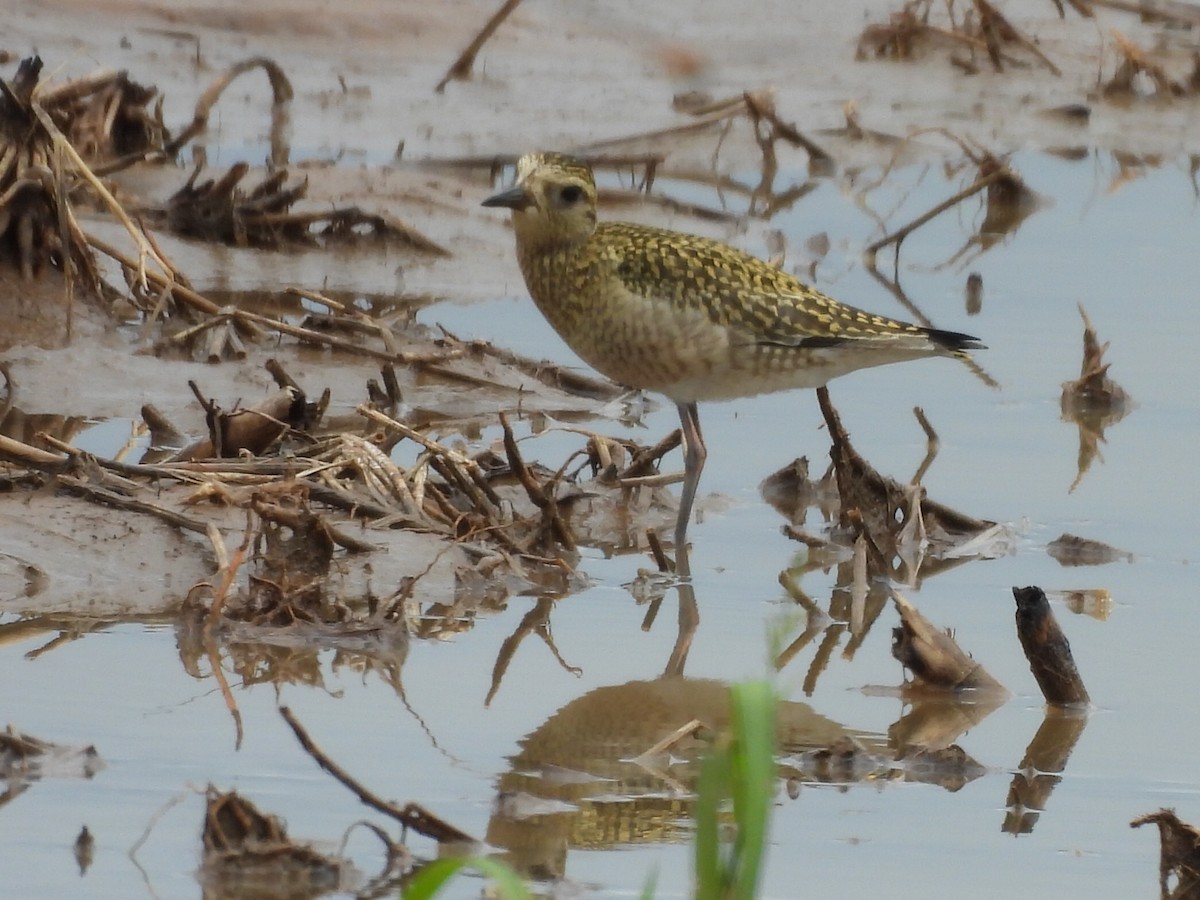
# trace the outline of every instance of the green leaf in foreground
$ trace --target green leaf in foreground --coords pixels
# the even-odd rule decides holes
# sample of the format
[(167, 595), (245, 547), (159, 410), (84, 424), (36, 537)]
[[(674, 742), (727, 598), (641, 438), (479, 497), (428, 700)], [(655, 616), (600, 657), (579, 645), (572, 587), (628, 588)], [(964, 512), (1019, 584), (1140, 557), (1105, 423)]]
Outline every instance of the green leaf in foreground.
[[(755, 897), (765, 854), (775, 774), (775, 693), (769, 682), (760, 680), (735, 685), (731, 689), (731, 733), (720, 738), (702, 762), (695, 808), (695, 883), (697, 900), (751, 900)], [(731, 798), (736, 835), (731, 845), (722, 845), (720, 839), (722, 806)]]
[(506, 900), (531, 900), (531, 896), (520, 876), (511, 868), (499, 860), (486, 857), (455, 857), (436, 860), (425, 866), (411, 878), (402, 890), (402, 896), (407, 900), (429, 900), (437, 895), (454, 876), (464, 870), (476, 870), (491, 880), (498, 889), (500, 897)]
[(767, 845), (775, 772), (775, 692), (768, 681), (758, 680), (738, 684), (731, 687), (733, 741), (730, 752), (734, 814), (737, 830), (732, 861), (733, 871), (732, 896), (749, 900), (755, 896)]

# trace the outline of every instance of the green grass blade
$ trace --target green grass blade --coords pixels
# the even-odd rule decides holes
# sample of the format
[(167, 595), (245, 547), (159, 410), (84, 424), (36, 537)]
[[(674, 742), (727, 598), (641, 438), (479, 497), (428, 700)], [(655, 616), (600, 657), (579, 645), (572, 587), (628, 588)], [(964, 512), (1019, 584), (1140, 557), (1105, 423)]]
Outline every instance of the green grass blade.
[(656, 890), (658, 873), (657, 868), (653, 868), (647, 877), (641, 896), (641, 900), (653, 900)]
[(694, 810), (695, 824), (694, 871), (696, 900), (724, 900), (727, 880), (726, 866), (720, 842), (720, 814), (722, 802), (729, 794), (731, 777), (727, 744), (723, 738), (708, 751), (702, 761)]
[(522, 879), (512, 868), (499, 860), (486, 857), (456, 857), (436, 860), (425, 866), (409, 880), (402, 890), (402, 897), (406, 900), (429, 900), (439, 894), (449, 880), (464, 869), (474, 869), (490, 879), (498, 889), (499, 896), (505, 900), (531, 900), (531, 896)]
[(734, 685), (731, 689), (731, 722), (733, 733), (730, 762), (734, 815), (737, 831), (731, 863), (732, 878), (730, 895), (738, 900), (752, 900), (756, 894), (766, 850), (775, 776), (775, 693), (770, 683), (763, 679)]

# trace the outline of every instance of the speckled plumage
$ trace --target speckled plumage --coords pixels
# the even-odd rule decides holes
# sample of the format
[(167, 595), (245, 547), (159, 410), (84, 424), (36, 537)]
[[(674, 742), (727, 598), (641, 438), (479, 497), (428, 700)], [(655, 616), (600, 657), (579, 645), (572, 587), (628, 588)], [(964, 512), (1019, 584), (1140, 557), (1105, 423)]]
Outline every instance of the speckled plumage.
[(561, 154), (534, 153), (520, 158), (516, 186), (485, 201), (485, 205), (511, 208), (519, 263), (531, 297), (557, 333), (590, 365), (620, 384), (661, 392), (678, 404), (683, 425), (687, 471), (676, 544), (681, 544), (704, 451), (695, 409), (696, 401), (727, 399), (793, 388), (821, 386), (834, 377), (862, 368), (933, 355), (958, 355), (980, 344), (970, 336), (908, 324), (843, 305), (772, 265), (718, 241), (664, 229), (628, 223), (596, 222), (596, 188), (590, 168), (581, 161)]

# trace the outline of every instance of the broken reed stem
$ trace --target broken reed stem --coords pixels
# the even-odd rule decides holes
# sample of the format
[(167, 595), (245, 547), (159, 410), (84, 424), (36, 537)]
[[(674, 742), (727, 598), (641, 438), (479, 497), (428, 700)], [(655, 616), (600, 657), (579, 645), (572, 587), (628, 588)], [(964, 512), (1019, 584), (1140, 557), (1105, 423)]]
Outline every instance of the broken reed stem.
[(71, 243), (69, 238), (71, 215), (66, 192), (63, 188), (66, 183), (63, 168), (63, 153), (60, 146), (55, 142), (51, 159), (51, 167), (56, 188), (55, 192), (57, 204), (56, 216), (59, 228), (59, 241), (62, 248), (61, 261), (64, 279), (66, 307), (65, 342), (68, 346), (72, 343), (74, 322), (75, 276), (74, 258), (70, 251)]
[(355, 779), (320, 749), (289, 708), (279, 706), (279, 712), (291, 729), (304, 750), (316, 761), (319, 766), (352, 792), (365, 804), (409, 827), (416, 831), (441, 843), (476, 843), (471, 836), (430, 814), (412, 802), (401, 807), (379, 797)]
[[(652, 447), (639, 450), (634, 454), (628, 466), (617, 474), (618, 482), (623, 484), (634, 478), (642, 477), (646, 473), (653, 470), (654, 464), (669, 452), (680, 446), (682, 442), (680, 429), (675, 429)], [(680, 476), (671, 476), (675, 482), (679, 480)]]
[(1200, 8), (1193, 3), (1178, 2), (1178, 0), (1161, 0), (1155, 3), (1148, 3), (1144, 0), (1087, 0), (1087, 4), (1137, 14), (1147, 21), (1154, 21), (1177, 24), (1189, 27), (1200, 26)]
[(361, 405), (355, 408), (357, 413), (378, 424), (396, 431), (420, 444), (432, 454), (431, 463), (439, 461), (438, 471), (447, 481), (457, 483), (481, 512), (486, 512), (489, 505), (498, 517), (503, 509), (501, 499), (488, 482), (480, 466), (476, 461), (429, 438), (402, 422), (367, 405)]
[(1006, 168), (1001, 168), (978, 179), (970, 186), (962, 190), (904, 226), (869, 245), (864, 252), (868, 258), (870, 265), (874, 266), (874, 258), (879, 249), (892, 243), (896, 244), (898, 253), (900, 243), (912, 232), (953, 206), (1011, 175)]
[[(95, 249), (109, 256), (130, 271), (138, 272), (143, 283), (147, 280), (160, 288), (169, 288), (173, 294), (198, 311), (214, 316), (221, 314), (220, 307), (211, 301), (175, 280), (173, 276), (169, 278), (145, 270), (144, 265), (133, 260), (116, 248), (105, 241), (92, 235), (87, 235), (88, 243)], [(173, 273), (173, 269), (165, 266), (165, 271)]]
[(384, 427), (398, 432), (402, 435), (420, 444), (434, 455), (447, 459), (459, 466), (468, 467), (478, 464), (464, 455), (431, 439), (406, 424), (371, 407), (364, 405), (360, 405), (354, 409), (356, 413), (371, 421)]
[(207, 536), (208, 532), (206, 524), (161, 506), (136, 499), (92, 484), (82, 478), (66, 475), (58, 475), (58, 483), (69, 491), (97, 503), (127, 510), (145, 513), (155, 516), (170, 525), (189, 531)]
[(138, 282), (145, 287), (148, 273), (145, 263), (147, 256), (151, 258), (166, 272), (173, 271), (167, 262), (160, 256), (103, 183), (91, 170), (39, 103), (33, 102), (31, 107), (56, 149), (69, 160), (78, 175), (92, 187), (110, 213), (124, 226), (139, 250), (139, 261), (130, 267), (138, 273)]
[(1022, 588), (1013, 587), (1012, 591), (1016, 602), (1016, 621), (1018, 636), (1035, 678), (1047, 702), (1056, 705), (1086, 705), (1091, 701), (1073, 659), (1068, 640), (1056, 620), (1043, 590), (1035, 585)]
[(892, 652), (894, 657), (911, 671), (916, 685), (937, 690), (960, 691), (971, 689), (989, 691), (1004, 691), (1003, 686), (990, 675), (984, 668), (961, 649), (951, 635), (934, 627), (903, 595), (893, 589), (889, 592), (901, 618), (901, 626), (893, 630)]
[(451, 360), (461, 355), (460, 351), (447, 351), (429, 354), (415, 354), (373, 349), (354, 342), (261, 315), (240, 310), (232, 310), (227, 314), (240, 324), (251, 326), (259, 326), (313, 343), (388, 362), (406, 365), (422, 365)]
[(242, 542), (232, 556), (218, 570), (220, 580), (213, 592), (213, 597), (205, 626), (206, 637), (211, 639), (216, 632), (232, 584), (245, 559), (246, 553), (253, 535), (252, 520), (248, 510), (247, 522)]
[[(247, 330), (254, 339), (261, 338), (264, 329), (281, 333), (315, 344), (402, 365), (429, 365), (454, 359), (462, 355), (462, 351), (456, 349), (430, 354), (415, 354), (377, 350), (348, 340), (240, 309), (225, 311), (210, 300), (175, 280), (143, 268), (140, 274), (149, 282), (160, 289), (169, 290), (172, 295), (197, 311), (219, 319), (228, 318)], [(86, 239), (93, 248), (109, 256), (128, 269), (138, 271), (138, 264), (115, 247), (91, 234)], [(216, 323), (205, 323), (207, 328)]]
[(1016, 42), (1034, 55), (1057, 77), (1061, 77), (1062, 72), (1037, 46), (1035, 42), (1020, 31), (987, 0), (974, 0), (974, 4), (980, 15), (980, 25), (985, 34), (990, 32), (994, 33), (998, 29), (1004, 36)]
[(227, 551), (222, 537), (219, 530), (215, 524), (211, 522), (207, 526), (207, 535), (211, 544), (216, 562), (218, 572), (227, 569), (230, 565)]
[(294, 91), (283, 69), (271, 59), (263, 57), (253, 57), (236, 63), (223, 73), (206, 89), (197, 102), (192, 121), (163, 151), (173, 159), (186, 143), (206, 128), (211, 110), (223, 92), (231, 82), (245, 72), (261, 67), (266, 73), (273, 93), (272, 112), (272, 150), (271, 161), (275, 164), (286, 164), (286, 154), (277, 145), (277, 138), (281, 137), (286, 117), (286, 105), (294, 98)]
[(661, 755), (674, 746), (684, 738), (694, 736), (706, 727), (700, 719), (694, 718), (665, 737), (657, 743), (640, 754), (637, 758), (644, 759)]
[(924, 477), (934, 461), (940, 448), (940, 440), (938, 435), (920, 407), (913, 407), (913, 413), (924, 432), (927, 439), (926, 455), (910, 482), (915, 485), (921, 484)]
[(67, 459), (62, 456), (45, 451), (5, 435), (0, 434), (0, 458), (35, 470), (52, 473), (60, 472), (68, 463)]
[[(99, 457), (92, 457), (95, 463), (104, 469), (126, 477), (140, 476), (155, 479), (169, 478), (184, 483), (202, 483), (216, 480), (239, 484), (256, 485), (274, 481), (280, 477), (293, 475), (298, 467), (295, 460), (263, 459), (251, 461), (230, 459), (192, 462), (175, 462), (158, 465), (126, 463)], [(87, 456), (86, 452), (43, 432), (36, 434), (37, 441), (76, 459)], [(0, 457), (5, 456), (6, 445), (13, 444), (37, 454), (44, 452), (0, 436)], [(51, 456), (59, 469), (64, 462), (63, 458)], [(49, 465), (36, 467), (49, 469)]]
[(568, 551), (572, 552), (576, 550), (576, 544), (572, 534), (560, 515), (557, 501), (551, 492), (547, 492), (544, 486), (538, 484), (526, 466), (521, 456), (513, 432), (505, 414), (501, 412), (498, 417), (503, 430), (503, 441), (509, 464), (531, 501), (544, 513), (546, 522), (549, 526), (556, 540)]
[[(227, 708), (235, 724), (235, 748), (240, 750), (244, 736), (243, 722), (235, 699), (220, 664), (220, 653), (215, 638), (222, 614), (231, 586), (244, 560), (253, 536), (252, 517), (247, 511), (247, 522), (242, 543), (232, 557), (219, 571), (221, 578), (213, 593), (213, 598), (204, 626), (204, 643), (210, 666)], [(211, 530), (208, 537), (212, 540)]]
[(471, 42), (449, 68), (435, 88), (435, 92), (441, 94), (450, 80), (464, 80), (469, 78), (477, 53), (499, 26), (518, 6), (521, 0), (505, 0), (500, 9), (489, 19)]
[(658, 534), (652, 529), (647, 528), (646, 533), (647, 540), (651, 553), (660, 572), (668, 574), (674, 572), (674, 567), (665, 552)]

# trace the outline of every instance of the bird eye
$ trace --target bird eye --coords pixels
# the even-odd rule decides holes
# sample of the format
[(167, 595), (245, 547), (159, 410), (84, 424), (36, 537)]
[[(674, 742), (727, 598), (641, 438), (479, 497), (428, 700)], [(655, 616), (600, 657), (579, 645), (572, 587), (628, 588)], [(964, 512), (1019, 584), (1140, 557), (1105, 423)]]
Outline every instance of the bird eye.
[(560, 199), (564, 205), (571, 205), (579, 201), (583, 197), (583, 192), (582, 188), (576, 185), (569, 185), (562, 188), (560, 192)]

